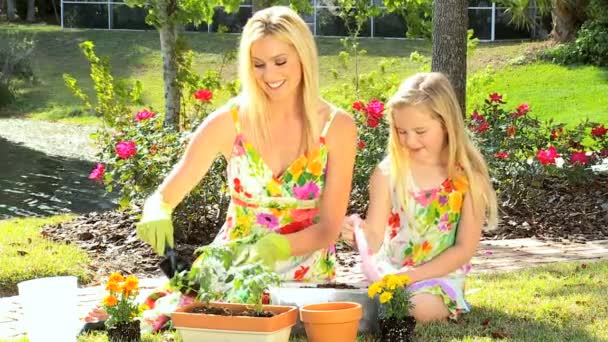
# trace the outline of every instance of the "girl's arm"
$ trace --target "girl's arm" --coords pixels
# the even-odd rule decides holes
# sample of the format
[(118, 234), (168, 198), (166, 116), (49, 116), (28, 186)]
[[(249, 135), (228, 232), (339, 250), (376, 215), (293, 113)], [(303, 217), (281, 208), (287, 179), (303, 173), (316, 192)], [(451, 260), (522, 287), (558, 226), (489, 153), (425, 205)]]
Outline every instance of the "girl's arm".
[(316, 250), (327, 247), (336, 241), (338, 237), (342, 220), (345, 216), (350, 195), (351, 186), (356, 150), (356, 143), (357, 135), (356, 126), (352, 118), (343, 112), (339, 112), (334, 119), (326, 138), (326, 143), (328, 150), (328, 155), (326, 180), (320, 204), (320, 222), (295, 233), (284, 235), (289, 241), (292, 255), (304, 255)]
[[(455, 244), (436, 257), (432, 260), (416, 268), (403, 268), (404, 272), (398, 273), (406, 274), (411, 277), (412, 282), (416, 282), (427, 279), (445, 276), (466, 264), (472, 257), (475, 253), (480, 240), (484, 218), (480, 216), (475, 216), (475, 212), (471, 198), (465, 194), (463, 206)], [(486, 211), (476, 211), (480, 213)]]
[[(368, 245), (372, 252), (376, 253), (383, 243), (386, 226), (391, 210), (389, 171), (384, 165), (388, 163), (382, 163), (377, 166), (370, 179), (369, 204), (366, 218), (362, 225)], [(363, 253), (366, 251), (359, 251)]]
[(218, 153), (222, 153), (227, 157), (230, 153), (231, 149), (236, 133), (230, 111), (229, 106), (225, 106), (208, 116), (195, 131), (186, 149), (185, 153), (159, 187), (163, 201), (174, 209), (190, 191), (197, 185), (207, 172)]

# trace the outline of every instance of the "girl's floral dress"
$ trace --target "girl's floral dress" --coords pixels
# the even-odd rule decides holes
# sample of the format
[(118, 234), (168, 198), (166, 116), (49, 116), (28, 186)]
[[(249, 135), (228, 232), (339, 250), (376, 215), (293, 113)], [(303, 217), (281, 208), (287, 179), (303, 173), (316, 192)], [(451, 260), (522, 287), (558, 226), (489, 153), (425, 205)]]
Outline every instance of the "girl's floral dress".
[[(318, 146), (294, 160), (282, 174), (276, 176), (241, 131), (238, 108), (234, 106), (231, 111), (237, 133), (227, 168), (227, 178), (231, 198), (225, 223), (212, 243), (219, 244), (244, 237), (259, 231), (271, 231), (282, 234), (290, 234), (318, 223), (320, 199), (324, 188), (327, 168), (328, 152), (325, 143), (325, 137), (337, 110), (333, 110), (321, 133)], [(288, 260), (277, 263), (275, 270), (281, 277), (283, 281), (324, 282), (332, 281), (335, 277), (335, 247), (332, 245), (304, 256), (292, 256)], [(148, 298), (144, 303), (152, 309), (144, 311), (142, 323), (143, 331), (157, 331), (165, 325), (171, 312), (177, 307), (190, 303), (193, 299), (174, 292), (159, 291)]]
[[(412, 176), (408, 175), (408, 183), (412, 200), (408, 202), (407, 212), (400, 207), (395, 190), (391, 191), (392, 210), (388, 220), (383, 244), (379, 251), (372, 257), (380, 274), (392, 273), (404, 267), (415, 267), (430, 261), (448, 248), (454, 245), (461, 214), (464, 196), (468, 188), (468, 181), (464, 175), (451, 179), (445, 180), (439, 187), (431, 189), (420, 189), (415, 183)], [(449, 310), (451, 319), (457, 319), (459, 314), (470, 310), (464, 296), (465, 275), (470, 271), (470, 263), (444, 277), (424, 280), (410, 285), (409, 289), (413, 295), (423, 293), (439, 295), (443, 300)]]

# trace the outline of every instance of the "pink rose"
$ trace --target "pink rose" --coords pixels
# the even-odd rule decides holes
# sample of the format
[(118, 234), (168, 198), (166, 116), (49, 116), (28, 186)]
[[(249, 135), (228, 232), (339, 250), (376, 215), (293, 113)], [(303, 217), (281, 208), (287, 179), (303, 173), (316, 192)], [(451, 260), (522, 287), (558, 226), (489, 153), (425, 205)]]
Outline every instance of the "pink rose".
[(155, 116), (155, 113), (144, 109), (136, 114), (135, 120), (138, 122), (145, 120), (146, 120)]
[(99, 182), (101, 182), (103, 178), (103, 176), (105, 172), (105, 168), (104, 164), (100, 163), (98, 163), (95, 169), (92, 170), (88, 177), (90, 179)]
[(115, 150), (116, 154), (122, 159), (127, 159), (136, 154), (137, 150), (136, 145), (134, 141), (121, 141), (116, 145)]

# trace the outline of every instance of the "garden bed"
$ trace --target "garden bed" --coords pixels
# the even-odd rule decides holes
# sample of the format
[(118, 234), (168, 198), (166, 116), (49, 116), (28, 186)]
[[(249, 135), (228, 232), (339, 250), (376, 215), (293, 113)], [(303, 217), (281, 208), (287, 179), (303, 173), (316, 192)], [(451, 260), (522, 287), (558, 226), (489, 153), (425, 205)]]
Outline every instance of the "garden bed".
[[(535, 190), (535, 195), (520, 203), (503, 203), (501, 221), (498, 229), (484, 233), (484, 239), (507, 239), (535, 237), (539, 239), (573, 243), (593, 240), (608, 239), (608, 176), (601, 176), (591, 186), (577, 187), (562, 183), (548, 183)], [(98, 279), (116, 271), (141, 276), (163, 276), (158, 266), (160, 259), (148, 245), (137, 238), (134, 226), (137, 213), (111, 211), (102, 213), (91, 213), (80, 216), (69, 222), (43, 227), (43, 235), (55, 241), (62, 241), (77, 245), (87, 251), (93, 261), (90, 266)], [(203, 242), (193, 244), (177, 239), (176, 246), (178, 255), (190, 258), (196, 248), (211, 241), (216, 233), (210, 229), (199, 234), (202, 238)], [(343, 269), (355, 266), (355, 261), (347, 246), (337, 244), (338, 261)]]

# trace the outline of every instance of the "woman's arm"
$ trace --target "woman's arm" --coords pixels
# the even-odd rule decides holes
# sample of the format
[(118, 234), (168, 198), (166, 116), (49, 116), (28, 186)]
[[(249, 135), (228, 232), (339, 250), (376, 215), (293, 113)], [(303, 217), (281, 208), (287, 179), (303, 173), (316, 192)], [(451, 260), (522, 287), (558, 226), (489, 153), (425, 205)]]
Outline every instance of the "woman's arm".
[(484, 218), (475, 216), (475, 212), (471, 197), (465, 194), (463, 207), (462, 211), (455, 244), (436, 257), (432, 260), (418, 267), (399, 273), (405, 273), (415, 282), (428, 279), (445, 276), (466, 264), (472, 257), (475, 253), (480, 240)]
[(159, 187), (163, 201), (174, 209), (190, 191), (197, 185), (207, 172), (219, 152), (227, 156), (230, 154), (232, 144), (235, 138), (235, 131), (233, 122), (230, 111), (229, 106), (224, 106), (208, 116), (196, 130), (186, 149), (185, 153)]
[(336, 240), (339, 234), (340, 225), (345, 215), (350, 195), (351, 186), (356, 150), (356, 143), (357, 135), (356, 126), (353, 119), (345, 113), (339, 112), (334, 119), (326, 138), (326, 143), (328, 151), (327, 171), (324, 190), (322, 195), (320, 207), (320, 222), (298, 232), (286, 235), (290, 245), (292, 255), (305, 255), (313, 251), (326, 248)]
[[(370, 179), (369, 204), (366, 218), (362, 225), (363, 230), (365, 234), (368, 245), (375, 254), (383, 243), (387, 221), (391, 210), (389, 171), (384, 165), (384, 162), (377, 166)], [(362, 253), (365, 251), (359, 251)]]

